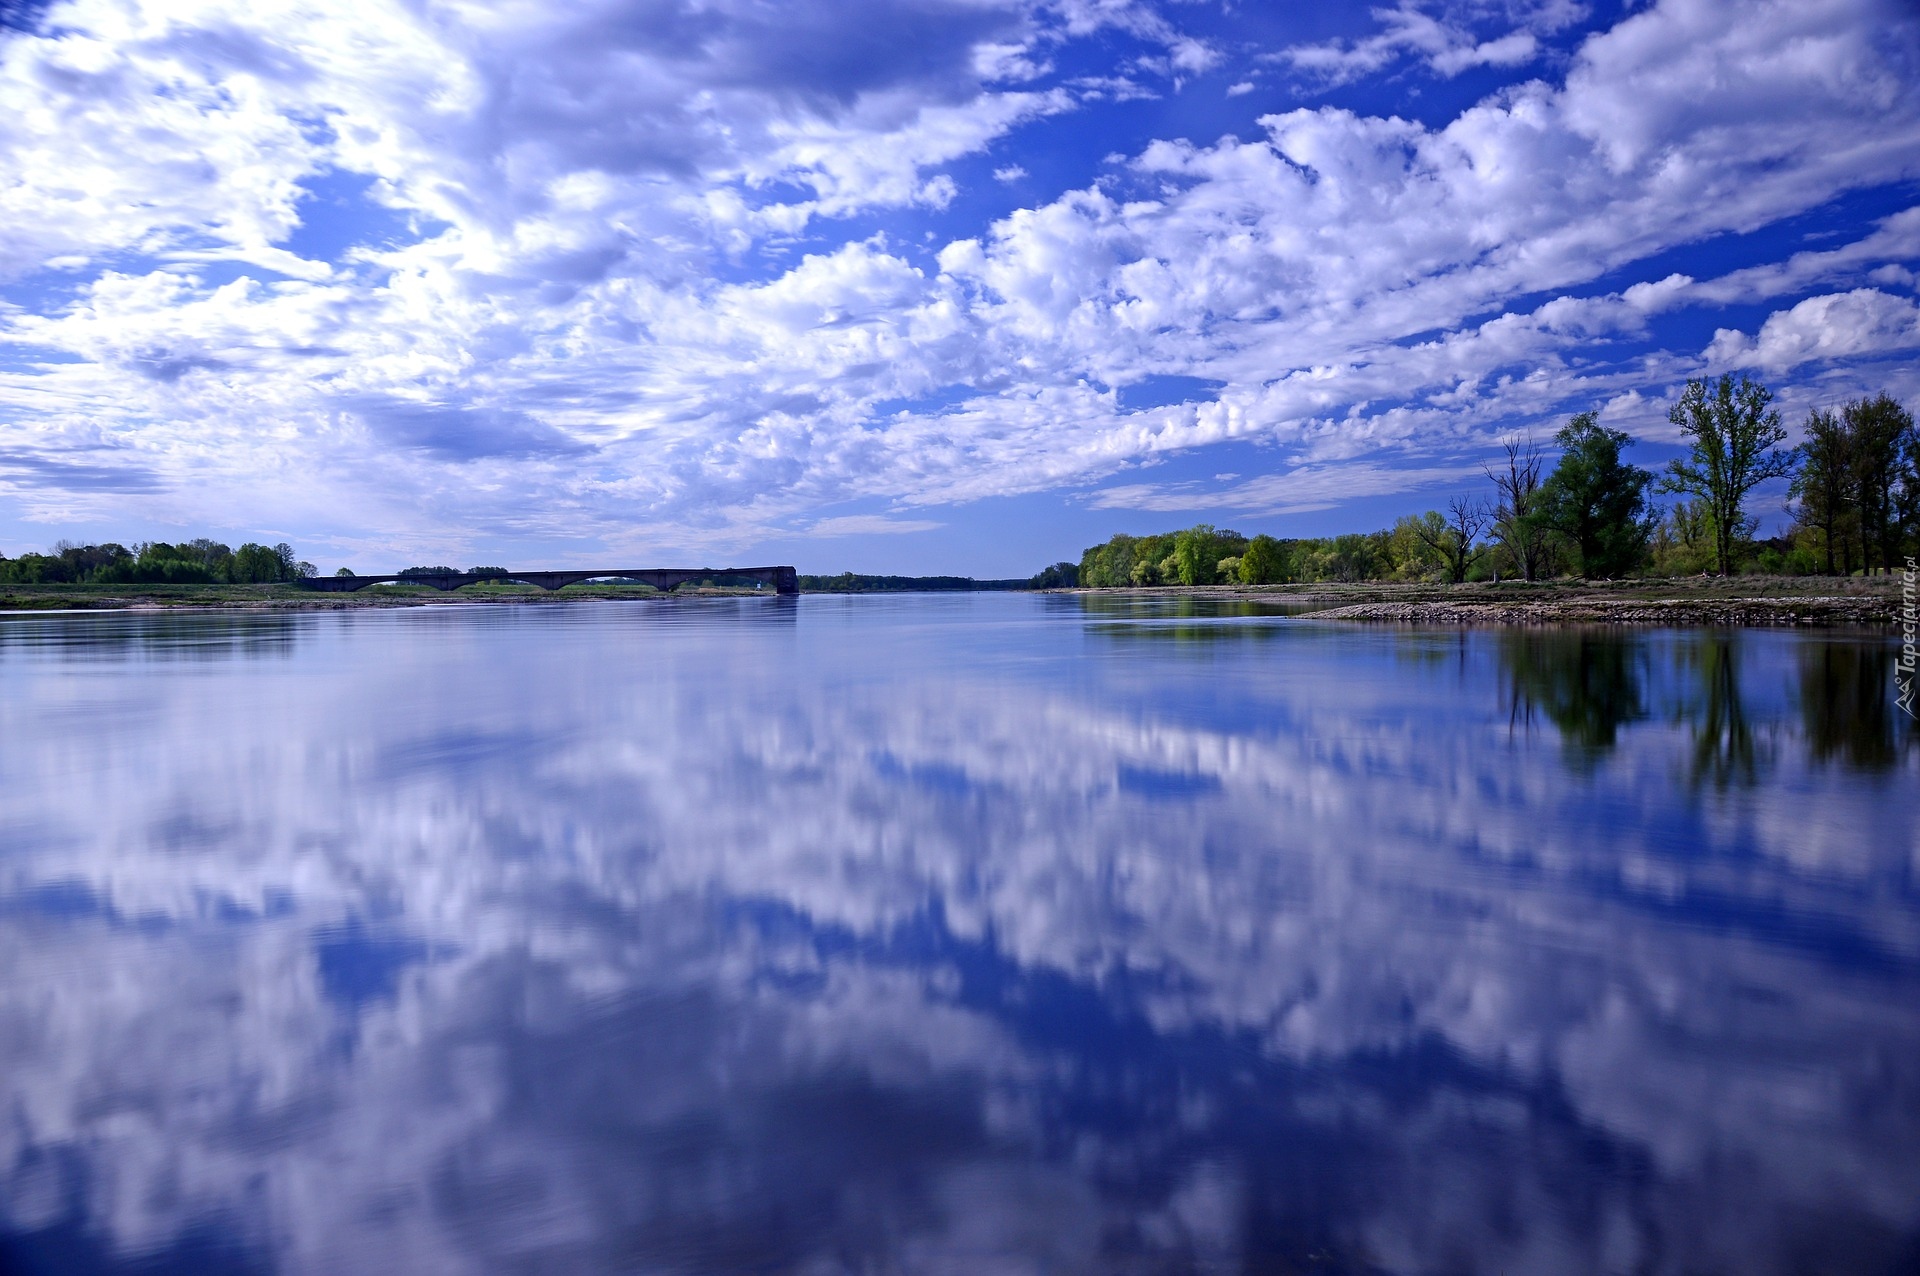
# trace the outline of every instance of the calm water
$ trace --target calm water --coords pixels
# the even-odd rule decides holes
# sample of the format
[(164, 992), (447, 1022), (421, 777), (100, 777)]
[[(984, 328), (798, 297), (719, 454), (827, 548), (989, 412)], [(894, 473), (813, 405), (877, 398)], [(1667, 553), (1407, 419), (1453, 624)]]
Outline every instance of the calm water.
[(8, 1271), (541, 1273), (1910, 1272), (1920, 1269), (1920, 764), (1877, 639), (1760, 632), (1613, 636), (1369, 631), (1228, 610), (1183, 614), (1059, 597), (982, 596), (587, 604), (267, 616), (0, 617), (0, 1267)]

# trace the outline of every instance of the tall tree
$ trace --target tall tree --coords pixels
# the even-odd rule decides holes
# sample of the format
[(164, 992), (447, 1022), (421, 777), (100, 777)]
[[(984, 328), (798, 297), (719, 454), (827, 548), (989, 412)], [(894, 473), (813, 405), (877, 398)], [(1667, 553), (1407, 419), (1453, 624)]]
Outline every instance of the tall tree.
[(1665, 553), (1656, 557), (1664, 559), (1663, 566), (1670, 575), (1676, 566), (1682, 573), (1689, 575), (1701, 570), (1713, 553), (1712, 517), (1701, 502), (1677, 501), (1668, 513), (1665, 523), (1655, 531), (1656, 544)]
[(1851, 535), (1857, 516), (1851, 438), (1847, 425), (1833, 411), (1815, 410), (1809, 414), (1800, 451), (1802, 463), (1789, 492), (1798, 505), (1796, 516), (1804, 526), (1817, 529), (1822, 536), (1826, 574), (1851, 574)]
[(1856, 495), (1864, 568), (1872, 573), (1877, 556), (1880, 571), (1892, 572), (1902, 530), (1901, 495), (1912, 482), (1904, 472), (1912, 452), (1915, 429), (1913, 416), (1899, 403), (1883, 392), (1872, 399), (1849, 401), (1841, 410), (1842, 423), (1848, 438), (1854, 491)]
[(1285, 583), (1290, 574), (1290, 560), (1289, 547), (1268, 534), (1259, 534), (1252, 538), (1241, 556), (1238, 573), (1241, 583), (1252, 585)]
[(1765, 481), (1792, 475), (1795, 464), (1794, 451), (1777, 449), (1786, 436), (1779, 411), (1769, 406), (1773, 396), (1767, 388), (1743, 375), (1736, 384), (1731, 374), (1724, 374), (1714, 383), (1702, 378), (1689, 381), (1668, 417), (1688, 440), (1689, 457), (1671, 462), (1660, 482), (1660, 491), (1689, 494), (1705, 502), (1713, 522), (1717, 566), (1721, 576), (1730, 575), (1736, 538), (1745, 525), (1743, 505), (1752, 488)]
[(1446, 534), (1446, 520), (1438, 510), (1429, 510), (1420, 514), (1403, 516), (1396, 521), (1388, 537), (1388, 555), (1390, 562), (1384, 574), (1395, 580), (1424, 580), (1431, 574), (1444, 579), (1445, 561), (1434, 547)]
[(1176, 534), (1173, 551), (1178, 579), (1185, 585), (1208, 585), (1216, 582), (1220, 560), (1240, 552), (1247, 543), (1239, 534), (1230, 530), (1220, 530), (1209, 524), (1200, 524)]
[(1539, 514), (1543, 522), (1564, 537), (1575, 550), (1583, 578), (1610, 578), (1628, 573), (1641, 563), (1653, 525), (1646, 496), (1654, 478), (1649, 472), (1622, 459), (1621, 452), (1633, 441), (1626, 433), (1601, 426), (1594, 411), (1576, 414), (1555, 436), (1563, 455), (1540, 492)]
[(1382, 552), (1389, 537), (1384, 533), (1372, 536), (1356, 533), (1347, 533), (1336, 536), (1327, 544), (1327, 556), (1325, 578), (1348, 582), (1356, 582), (1379, 578), (1383, 557)]
[(1426, 519), (1413, 521), (1409, 525), (1414, 534), (1443, 562), (1451, 584), (1463, 583), (1473, 563), (1486, 551), (1476, 543), (1490, 516), (1484, 502), (1458, 495), (1449, 501), (1448, 512), (1444, 518), (1432, 513)]
[(1505, 548), (1525, 581), (1532, 582), (1545, 566), (1547, 529), (1540, 518), (1543, 455), (1529, 434), (1524, 441), (1510, 440), (1505, 443), (1506, 463), (1504, 470), (1483, 467), (1496, 488), (1498, 497), (1492, 516), (1492, 528), (1495, 536)]

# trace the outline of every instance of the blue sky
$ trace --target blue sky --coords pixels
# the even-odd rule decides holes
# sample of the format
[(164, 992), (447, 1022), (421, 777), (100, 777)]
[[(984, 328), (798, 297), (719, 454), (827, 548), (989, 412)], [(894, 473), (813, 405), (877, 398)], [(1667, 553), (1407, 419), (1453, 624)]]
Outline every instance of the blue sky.
[(1473, 489), (1500, 441), (1595, 407), (1655, 466), (1676, 453), (1665, 410), (1687, 377), (1742, 371), (1774, 387), (1788, 419), (1881, 388), (1915, 404), (1920, 333), (1920, 20), (1911, 4), (1863, 0), (1431, 3), (1295, 6), (1118, 0), (656, 0), (574, 4), (82, 2), (9, 8), (0, 49), (0, 551), (15, 554), (62, 538), (288, 540), (318, 565), (794, 562), (803, 569), (1023, 575), (1110, 535), (1207, 522), (1288, 536), (1367, 529)]

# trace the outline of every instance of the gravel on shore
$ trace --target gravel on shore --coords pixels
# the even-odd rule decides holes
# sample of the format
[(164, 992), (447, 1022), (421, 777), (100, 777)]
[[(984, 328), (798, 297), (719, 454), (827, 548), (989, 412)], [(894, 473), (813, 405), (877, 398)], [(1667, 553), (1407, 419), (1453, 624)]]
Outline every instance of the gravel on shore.
[(1680, 627), (1804, 627), (1883, 626), (1894, 622), (1896, 609), (1891, 598), (1870, 595), (1696, 599), (1590, 598), (1500, 602), (1369, 602), (1307, 612), (1311, 619), (1438, 626), (1502, 626), (1601, 625)]

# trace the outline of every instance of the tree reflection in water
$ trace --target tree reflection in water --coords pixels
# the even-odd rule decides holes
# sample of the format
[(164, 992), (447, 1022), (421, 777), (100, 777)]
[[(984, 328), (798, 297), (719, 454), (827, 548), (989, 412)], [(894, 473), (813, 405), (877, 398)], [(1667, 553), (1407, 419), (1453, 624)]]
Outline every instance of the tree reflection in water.
[(1819, 763), (1839, 763), (1864, 771), (1886, 771), (1894, 765), (1903, 746), (1911, 746), (1911, 734), (1898, 738), (1888, 647), (1880, 643), (1830, 641), (1803, 647), (1799, 653), (1799, 709), (1810, 756)]
[[(1756, 715), (1743, 652), (1753, 637), (1734, 630), (1673, 634), (1565, 630), (1504, 632), (1497, 637), (1509, 726), (1531, 726), (1536, 715), (1544, 716), (1559, 734), (1567, 764), (1578, 773), (1589, 774), (1619, 747), (1624, 730), (1657, 715), (1686, 729), (1689, 739), (1687, 773), (1691, 785), (1721, 790), (1752, 787), (1765, 777), (1793, 724), (1770, 710)], [(1810, 760), (1867, 772), (1891, 770), (1914, 738), (1894, 709), (1888, 646), (1871, 637), (1824, 636), (1798, 646), (1797, 661), (1798, 732)]]
[(1784, 633), (1506, 633), (1349, 627), (1211, 607), (985, 596), (445, 609), (319, 618), (269, 661), (216, 618), (17, 630), (0, 669), (0, 1271), (559, 1272), (1689, 1272), (1908, 1271), (1920, 1244), (1920, 916), (1912, 886), (1920, 787), (1872, 638)]
[(1740, 637), (1733, 633), (1717, 631), (1691, 637), (1680, 649), (1680, 667), (1689, 674), (1688, 695), (1679, 712), (1692, 731), (1691, 783), (1722, 790), (1732, 787), (1754, 786), (1772, 753), (1756, 735), (1740, 686)]
[(1543, 713), (1559, 732), (1567, 760), (1576, 771), (1589, 771), (1617, 746), (1620, 729), (1647, 717), (1645, 685), (1647, 652), (1644, 637), (1584, 629), (1580, 630), (1525, 630), (1502, 633), (1499, 647), (1507, 678), (1509, 725), (1530, 723), (1533, 712)]

